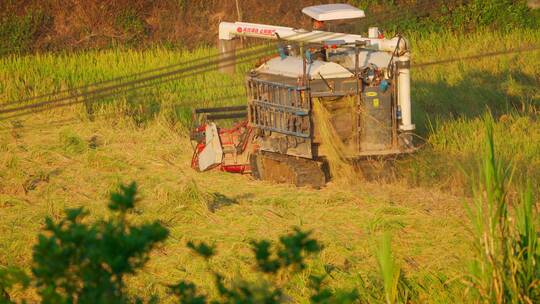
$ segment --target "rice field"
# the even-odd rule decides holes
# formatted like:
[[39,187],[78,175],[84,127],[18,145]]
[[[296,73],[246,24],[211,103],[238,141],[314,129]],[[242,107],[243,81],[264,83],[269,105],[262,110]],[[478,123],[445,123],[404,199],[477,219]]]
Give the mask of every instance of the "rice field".
[[[463,275],[470,261],[472,235],[464,207],[480,162],[488,108],[494,117],[495,146],[503,160],[515,163],[515,188],[528,177],[537,192],[540,176],[540,136],[536,110],[540,104],[540,52],[529,52],[414,69],[413,73],[415,120],[425,149],[410,158],[397,161],[395,176],[391,182],[364,181],[348,186],[334,182],[319,191],[255,181],[248,177],[215,172],[200,174],[190,168],[191,148],[186,127],[192,107],[244,104],[243,73],[255,64],[255,58],[237,67],[240,72],[233,76],[207,72],[165,83],[140,91],[129,92],[94,103],[85,103],[18,118],[16,122],[0,121],[0,266],[17,266],[28,270],[31,265],[31,247],[46,215],[58,220],[66,207],[85,206],[94,220],[105,215],[108,196],[122,183],[137,181],[141,188],[142,200],[133,219],[140,222],[158,220],[170,230],[172,236],[153,255],[145,270],[129,279],[130,291],[142,295],[158,294],[165,302],[171,301],[166,292],[166,285],[188,278],[215,295],[205,263],[194,258],[185,245],[190,239],[217,244],[218,256],[211,263],[231,280],[240,274],[249,279],[258,279],[251,272],[249,240],[265,238],[275,239],[295,226],[314,231],[314,236],[324,244],[324,251],[310,262],[307,272],[292,278],[285,290],[300,303],[308,302],[308,276],[333,269],[329,283],[331,287],[358,288],[367,292],[378,290],[381,283],[377,268],[376,249],[385,232],[393,234],[392,248],[405,276],[417,290],[417,301],[433,303],[466,302],[469,296],[464,290]],[[70,54],[46,54],[0,58],[0,100],[7,102],[28,98],[217,54],[212,48],[185,51],[157,48],[143,51],[121,49]],[[415,64],[509,48],[540,45],[540,32],[520,30],[506,33],[482,32],[466,36],[444,35],[411,37]],[[32,291],[13,293],[17,299],[36,299]]]

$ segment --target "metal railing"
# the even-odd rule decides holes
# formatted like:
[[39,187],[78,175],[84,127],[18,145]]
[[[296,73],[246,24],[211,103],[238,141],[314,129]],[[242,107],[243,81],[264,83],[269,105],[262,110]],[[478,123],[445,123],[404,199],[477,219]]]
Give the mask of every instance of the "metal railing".
[[307,87],[295,86],[258,79],[254,77],[249,77],[247,83],[249,103],[248,110],[248,118],[251,125],[260,129],[308,139],[311,135],[311,121],[309,115],[311,111],[311,105],[309,95],[309,91]]

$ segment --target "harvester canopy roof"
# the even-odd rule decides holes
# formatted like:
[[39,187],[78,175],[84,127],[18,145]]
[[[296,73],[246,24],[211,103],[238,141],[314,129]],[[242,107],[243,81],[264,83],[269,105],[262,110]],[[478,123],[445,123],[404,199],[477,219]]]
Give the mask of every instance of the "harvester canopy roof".
[[348,4],[328,4],[324,5],[319,5],[307,7],[302,10],[303,13],[316,20],[321,21],[328,21],[350,19],[364,18],[365,16],[364,11],[357,8]]
[[[303,77],[303,59],[300,57],[295,57],[291,56],[283,59],[276,57],[268,61],[257,69],[259,72],[269,74],[287,77],[296,78]],[[312,63],[307,65],[307,74],[310,79],[321,79],[321,74],[324,79],[340,78],[349,78],[354,76],[351,72],[344,67],[336,63],[317,60],[314,60]]]

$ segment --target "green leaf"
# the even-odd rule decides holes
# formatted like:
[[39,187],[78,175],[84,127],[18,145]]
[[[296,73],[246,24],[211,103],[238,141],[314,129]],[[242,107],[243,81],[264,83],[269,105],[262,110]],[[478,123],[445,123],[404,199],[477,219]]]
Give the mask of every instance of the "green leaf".
[[118,211],[125,214],[128,210],[133,209],[136,202],[137,186],[135,182],[133,182],[128,186],[120,185],[120,192],[111,194],[111,201],[109,205],[108,204],[109,209],[114,211]]
[[193,250],[195,253],[204,258],[207,259],[211,258],[215,253],[215,248],[214,246],[210,246],[203,242],[196,244],[191,241],[187,243],[187,247]]

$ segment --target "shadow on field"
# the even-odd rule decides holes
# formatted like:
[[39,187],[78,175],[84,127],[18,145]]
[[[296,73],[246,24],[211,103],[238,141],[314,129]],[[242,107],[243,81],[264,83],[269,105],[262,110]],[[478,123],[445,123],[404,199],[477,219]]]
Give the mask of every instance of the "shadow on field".
[[427,140],[429,144],[416,153],[396,162],[396,179],[405,178],[409,186],[437,187],[456,195],[472,195],[471,186],[476,180],[484,149],[485,124],[492,119],[486,112],[490,112],[494,119],[496,133],[497,151],[499,158],[512,165],[519,175],[513,179],[516,187],[524,183],[527,178],[534,181],[540,180],[540,164],[534,150],[538,146],[534,143],[538,135],[530,130],[537,125],[536,109],[540,107],[540,88],[536,78],[522,72],[508,70],[498,73],[464,71],[460,74],[450,70],[429,74],[432,78],[421,75],[423,80],[414,80],[412,91],[415,123],[417,127],[416,133]]
[[213,213],[224,207],[239,204],[239,201],[235,198],[231,198],[224,195],[220,193],[212,193],[212,198],[210,202],[208,202],[207,206],[209,211]]
[[526,111],[532,107],[540,105],[538,82],[535,78],[518,71],[513,71],[506,73],[466,72],[455,79],[455,75],[429,81],[413,81],[412,93],[413,97],[414,117],[417,127],[417,133],[423,136],[428,135],[430,122],[445,121],[461,117],[472,118],[481,116],[489,109],[495,117],[514,111]]

